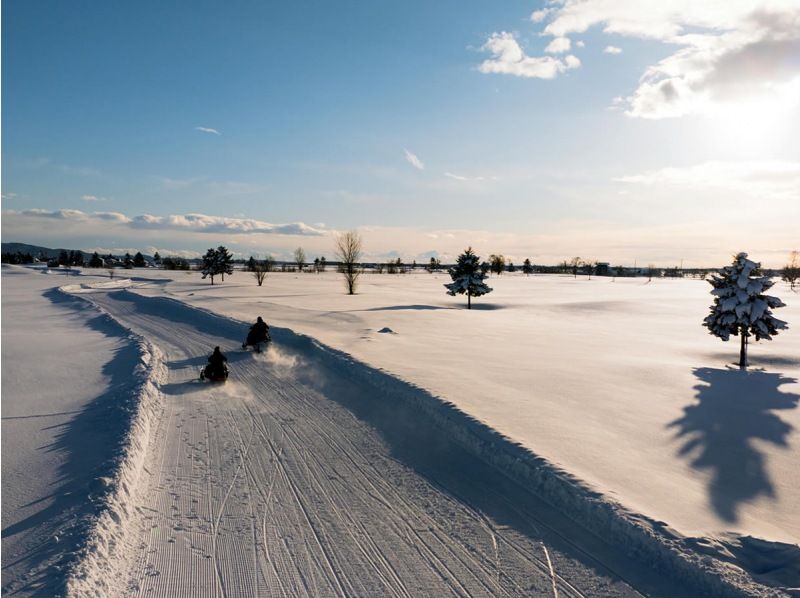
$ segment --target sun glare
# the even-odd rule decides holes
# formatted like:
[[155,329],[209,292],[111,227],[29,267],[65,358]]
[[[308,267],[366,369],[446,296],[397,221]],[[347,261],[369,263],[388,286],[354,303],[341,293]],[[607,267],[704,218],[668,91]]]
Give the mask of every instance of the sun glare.
[[789,123],[794,121],[800,108],[800,77],[787,85],[772,89],[766,94],[747,98],[736,102],[715,106],[710,119],[713,134],[721,149],[751,155],[755,158],[774,147],[779,141],[789,134]]

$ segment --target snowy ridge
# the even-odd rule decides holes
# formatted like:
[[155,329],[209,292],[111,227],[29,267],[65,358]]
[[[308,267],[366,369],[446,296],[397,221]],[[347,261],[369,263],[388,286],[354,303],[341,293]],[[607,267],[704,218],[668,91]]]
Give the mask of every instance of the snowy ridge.
[[[145,339],[128,330],[128,338],[138,345],[140,360],[133,372],[134,386],[120,410],[127,417],[126,430],[119,440],[110,474],[98,480],[96,492],[98,496],[97,514],[92,520],[83,546],[66,579],[67,596],[115,596],[114,584],[118,573],[126,563],[125,528],[135,524],[136,513],[130,511],[128,505],[135,502],[135,496],[147,486],[141,482],[147,448],[155,421],[162,408],[162,397],[158,386],[165,378],[166,370],[159,350]],[[114,318],[95,305],[100,312],[116,325],[121,326]],[[72,294],[75,286],[61,287],[59,291]]]

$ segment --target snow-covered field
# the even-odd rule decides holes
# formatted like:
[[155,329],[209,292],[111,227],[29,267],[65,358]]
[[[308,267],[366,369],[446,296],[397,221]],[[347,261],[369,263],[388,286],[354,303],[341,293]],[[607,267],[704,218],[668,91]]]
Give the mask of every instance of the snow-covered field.
[[[408,393],[438,397],[511,441],[492,443],[492,451],[518,450],[543,459],[590,498],[680,546],[747,566],[759,579],[784,586],[800,585],[796,545],[800,540],[800,450],[795,430],[800,426],[800,296],[778,283],[773,291],[788,304],[775,313],[791,326],[773,341],[751,344],[751,370],[746,374],[733,367],[738,347],[711,337],[700,324],[712,300],[703,281],[506,275],[490,279],[495,292],[476,300],[468,312],[463,299],[445,296],[446,274],[363,275],[358,296],[345,296],[341,277],[336,274],[269,274],[262,288],[241,271],[214,287],[194,273],[140,270],[128,291],[86,293],[87,297],[164,351],[169,376],[163,387],[165,412],[147,450],[152,520],[139,518],[136,526],[150,552],[127,546],[121,558],[134,568],[127,590],[170,592],[187,572],[178,564],[196,552],[199,564],[209,560],[197,588],[219,588],[245,557],[263,571],[237,593],[419,593],[447,570],[470,593],[527,593],[515,572],[540,571],[528,593],[546,593],[550,574],[521,557],[500,574],[491,552],[531,555],[542,541],[578,588],[589,594],[629,591],[627,582],[646,593],[671,593],[654,572],[650,587],[641,567],[620,564],[608,546],[588,551],[607,566],[607,572],[588,576],[586,560],[520,523],[541,516],[546,504],[512,517],[461,475],[450,475],[432,459],[407,454],[383,416],[363,412],[364,405],[382,399],[367,379],[380,377],[365,366],[384,371]],[[413,558],[399,549],[402,522],[437,519],[446,511],[463,533],[438,528],[438,541],[451,556],[437,562],[417,553],[415,586],[394,564]],[[242,324],[183,308],[166,297],[244,322],[261,315],[276,329],[275,348],[262,359],[237,351]],[[233,354],[231,381],[216,390],[188,382],[214,344]],[[253,538],[236,549],[244,556],[226,560],[203,544],[203,538],[224,536],[226,531]],[[16,279],[3,272],[3,384],[8,366],[6,298]],[[371,488],[384,504],[406,504],[407,511],[383,511],[353,488]],[[25,452],[6,442],[7,386],[3,395],[3,482],[7,483],[6,452]],[[559,532],[584,546],[576,527],[549,514]],[[350,530],[351,540],[333,543],[347,558],[327,552],[338,531]],[[363,538],[385,538],[380,560]],[[405,481],[391,490],[373,468]],[[425,422],[435,414],[420,398],[420,411],[411,416]],[[8,498],[3,495],[4,575]],[[344,440],[317,435],[329,427],[342,431]],[[514,486],[514,508],[531,499]],[[477,556],[462,575],[463,551]],[[253,522],[275,522],[275,529],[249,529]],[[171,533],[165,531],[177,512],[185,515]],[[268,558],[276,551],[306,565]],[[312,417],[314,433],[294,422]],[[369,516],[369,523],[348,512],[348,505]],[[414,506],[421,495],[430,507],[422,512]],[[323,345],[309,344],[294,333],[310,336]],[[272,491],[286,504],[276,511]],[[373,518],[387,522],[388,528],[375,529]],[[368,429],[378,429],[379,439],[370,440]],[[497,454],[483,456],[494,463],[503,461]],[[544,497],[555,504],[562,491]],[[479,486],[491,478],[482,470]],[[339,455],[332,462],[316,455]],[[575,507],[566,498],[561,510]],[[439,483],[450,492],[438,495]]]

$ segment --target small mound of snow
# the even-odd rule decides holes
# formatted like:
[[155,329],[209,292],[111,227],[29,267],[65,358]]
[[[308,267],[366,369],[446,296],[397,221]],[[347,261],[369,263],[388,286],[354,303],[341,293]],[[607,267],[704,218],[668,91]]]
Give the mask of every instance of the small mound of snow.
[[392,329],[388,327],[385,327],[381,329],[377,332],[381,333],[398,334],[392,330]]
[[72,285],[66,285],[61,287],[62,291],[73,294],[90,293],[96,290],[104,290],[123,289],[130,288],[133,284],[132,279],[119,279],[110,281],[100,282],[84,283]]

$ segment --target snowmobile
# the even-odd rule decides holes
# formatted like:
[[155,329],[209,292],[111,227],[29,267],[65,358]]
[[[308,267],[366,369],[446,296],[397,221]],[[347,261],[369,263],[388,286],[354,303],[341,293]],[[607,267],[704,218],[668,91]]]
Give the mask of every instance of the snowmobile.
[[267,332],[259,337],[251,330],[248,334],[246,340],[242,345],[242,349],[247,349],[248,346],[252,346],[257,353],[260,353],[264,351],[271,340],[269,333]]
[[200,380],[203,381],[208,380],[214,382],[223,382],[227,380],[229,372],[227,366],[223,364],[221,368],[215,368],[210,364],[201,370],[200,375]]

